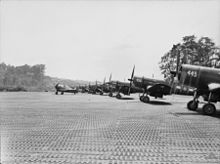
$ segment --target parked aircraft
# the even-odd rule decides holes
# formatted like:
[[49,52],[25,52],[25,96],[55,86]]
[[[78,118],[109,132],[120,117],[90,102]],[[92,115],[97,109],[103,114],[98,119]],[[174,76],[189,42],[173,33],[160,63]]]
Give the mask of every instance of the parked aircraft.
[[77,87],[78,91],[79,92],[84,93],[89,91],[88,88],[89,87],[85,84],[86,85],[80,85]]
[[[98,88],[99,88],[101,92],[100,91],[100,95],[102,95],[105,93],[109,93],[108,94],[111,98],[113,96],[113,92],[115,92],[115,87],[111,85],[111,82],[112,74],[110,74],[109,81],[107,82],[105,82],[105,77],[103,83],[104,84],[99,85]],[[102,91],[102,94],[101,93]]]
[[110,82],[107,82],[102,84],[99,86],[99,87],[102,92],[102,94],[100,92],[100,95],[102,95],[105,93],[108,93],[109,96],[112,96],[113,88],[112,89],[109,83]]
[[93,94],[97,94],[97,93],[101,95],[103,94],[103,92],[101,88],[100,89],[100,84],[98,84],[97,80],[96,83],[92,85],[89,84],[88,88],[86,89],[88,89],[88,93]]
[[111,77],[111,76],[110,74],[109,82],[105,82],[105,77],[102,84],[98,85],[97,86],[97,90],[100,95],[103,95],[104,93],[108,93],[110,97],[111,95],[112,97],[111,93],[112,95],[111,91],[112,93],[112,89],[110,85]]
[[56,92],[54,93],[57,94],[59,93],[57,92],[61,92],[61,96],[62,95],[65,93],[63,92],[72,93],[76,94],[78,91],[76,88],[73,88],[67,85],[62,84],[58,83],[55,85]]
[[195,93],[194,91],[194,96],[193,100],[189,101],[187,105],[187,109],[194,111],[198,108],[198,103],[199,103],[198,99],[201,95],[204,99],[204,100],[208,102],[202,107],[204,114],[211,115],[215,114],[216,110],[216,106],[212,103],[216,103],[220,101],[220,69],[213,68],[200,66],[193,65],[183,64],[178,71],[174,72],[171,72],[175,77],[177,73],[177,77],[179,81],[182,85],[185,85],[190,86],[196,88]]
[[[126,82],[114,81],[110,81],[109,84],[112,91],[111,93],[113,94],[113,92],[116,92],[116,98],[120,99],[122,98],[121,93],[125,95],[130,95],[130,93],[141,93],[144,91],[140,88],[136,87],[132,85],[130,87],[130,83]],[[111,94],[110,96],[112,96]]]
[[[129,86],[131,85],[127,82],[123,82],[119,81],[111,80],[112,78],[112,74],[110,74],[109,81],[105,83],[103,84],[105,85],[102,85],[103,90],[105,93],[109,93],[109,95],[111,98],[116,91],[116,98],[120,99],[122,98],[121,93],[125,95],[130,95],[130,93],[139,93],[143,91],[141,89],[134,86]],[[130,90],[129,92],[129,88],[131,88]]]
[[141,77],[134,76],[134,74],[135,66],[134,66],[131,77],[132,78],[128,79],[130,82],[130,89],[133,83],[135,86],[143,89],[143,93],[140,97],[140,101],[147,103],[151,101],[150,100],[149,96],[151,96],[157,98],[163,98],[164,95],[168,95],[171,94],[171,86],[164,81],[162,80],[153,79],[149,78]]

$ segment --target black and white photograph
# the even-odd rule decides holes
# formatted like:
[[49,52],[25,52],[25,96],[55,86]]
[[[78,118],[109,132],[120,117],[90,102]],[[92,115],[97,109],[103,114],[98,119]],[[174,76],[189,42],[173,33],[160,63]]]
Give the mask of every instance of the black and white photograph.
[[1,143],[0,164],[220,164],[220,0],[214,0],[0,0],[0,133]]

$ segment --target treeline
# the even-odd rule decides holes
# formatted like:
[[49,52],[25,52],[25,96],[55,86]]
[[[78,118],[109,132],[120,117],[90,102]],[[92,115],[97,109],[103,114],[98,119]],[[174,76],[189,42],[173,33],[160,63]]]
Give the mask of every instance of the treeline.
[[62,79],[54,77],[46,76],[45,75],[45,70],[46,68],[44,64],[39,64],[31,66],[26,64],[27,65],[17,66],[7,65],[4,63],[0,63],[0,91],[53,91],[55,90],[54,86],[58,83],[62,83],[68,85],[72,87],[77,87],[81,85],[88,85],[89,83],[90,82],[79,80]]
[[41,86],[44,85],[44,81],[45,65],[41,64],[39,64],[32,66],[27,65],[18,66],[6,65],[5,63],[1,63],[0,66],[0,90],[3,90],[10,91],[10,90],[14,91],[23,90],[21,91],[30,90],[35,90]]
[[179,65],[184,64],[188,64],[204,66],[211,67],[220,68],[220,48],[216,46],[214,42],[208,37],[202,37],[198,39],[193,35],[190,36],[186,36],[182,38],[182,43],[178,43],[174,45],[173,46],[170,50],[161,57],[160,66],[161,72],[164,76],[167,81],[172,81],[172,77],[171,76],[170,71],[175,71],[177,66],[177,59],[179,55]]

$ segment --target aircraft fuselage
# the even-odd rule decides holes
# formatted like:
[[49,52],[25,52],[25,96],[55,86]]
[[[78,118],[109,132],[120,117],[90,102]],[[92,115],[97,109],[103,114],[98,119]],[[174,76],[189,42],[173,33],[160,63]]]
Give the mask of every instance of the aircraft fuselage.
[[181,84],[182,84],[197,88],[199,90],[209,90],[208,85],[212,83],[216,83],[220,84],[220,69],[213,68],[207,67],[198,66],[190,65],[182,65],[182,67],[180,69],[181,73],[179,79]]

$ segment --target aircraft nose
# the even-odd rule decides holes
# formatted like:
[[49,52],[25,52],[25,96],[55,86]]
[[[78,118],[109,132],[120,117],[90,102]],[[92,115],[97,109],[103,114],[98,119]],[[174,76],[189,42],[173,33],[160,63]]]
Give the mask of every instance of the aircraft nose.
[[135,77],[134,79],[133,77],[133,84],[135,85],[139,85],[139,84],[141,81],[141,79]]

